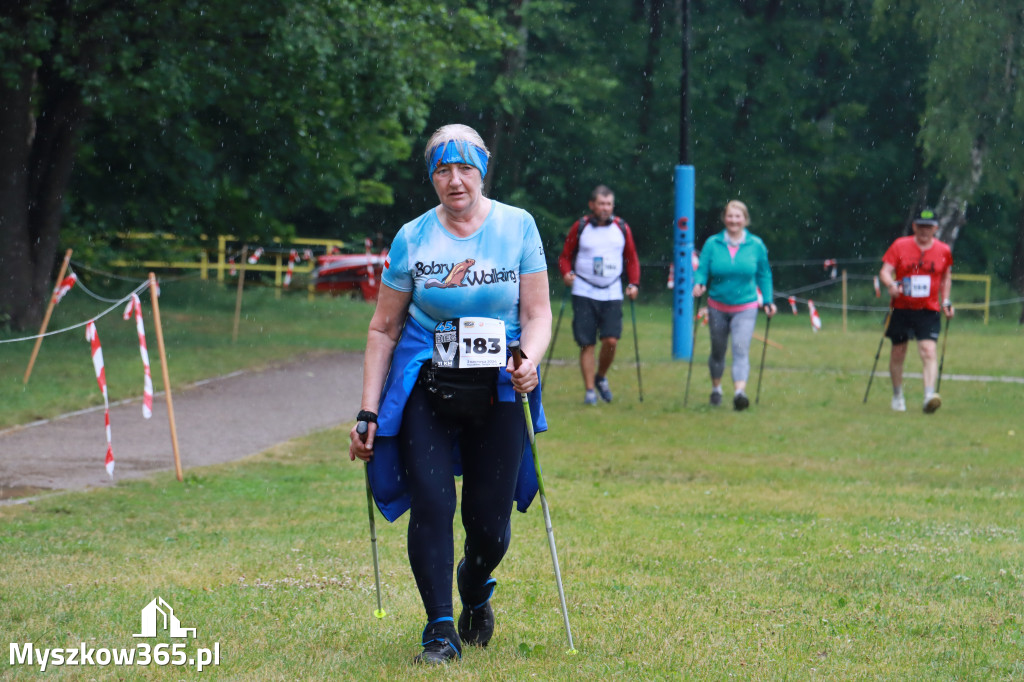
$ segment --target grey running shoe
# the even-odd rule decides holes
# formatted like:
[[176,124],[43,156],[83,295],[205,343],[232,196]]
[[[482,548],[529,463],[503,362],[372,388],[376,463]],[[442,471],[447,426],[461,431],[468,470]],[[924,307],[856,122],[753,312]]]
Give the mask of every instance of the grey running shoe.
[[941,398],[938,393],[934,393],[927,399],[925,401],[923,405],[923,411],[927,414],[931,414],[935,412],[940,408],[942,403]]
[[895,396],[892,398],[891,405],[892,410],[899,412],[906,412],[906,406],[904,397],[901,395],[899,396]]
[[596,389],[602,399],[606,402],[611,402],[613,397],[608,381],[606,377],[595,377],[595,381]]
[[717,407],[721,405],[722,399],[722,392],[713,391],[710,396],[710,402],[711,406]]
[[597,394],[595,390],[586,390],[583,402],[584,405],[595,406],[597,405]]

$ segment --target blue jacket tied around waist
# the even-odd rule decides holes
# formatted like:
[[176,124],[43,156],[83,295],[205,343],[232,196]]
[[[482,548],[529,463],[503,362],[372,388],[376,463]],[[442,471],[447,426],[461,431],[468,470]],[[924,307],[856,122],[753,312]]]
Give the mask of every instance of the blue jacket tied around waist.
[[[374,443],[374,455],[368,463],[367,468],[371,490],[378,508],[387,520],[393,522],[410,508],[408,488],[399,456],[398,439],[403,410],[424,363],[431,361],[434,341],[433,332],[426,329],[409,316],[394,352],[389,373],[385,383],[379,409],[378,426]],[[518,510],[525,513],[538,490],[537,475],[528,438],[524,440],[524,445],[514,497]],[[535,433],[548,430],[538,385],[528,396]],[[512,385],[510,376],[505,368],[500,368],[497,383],[498,401],[509,402],[520,400]],[[454,454],[456,475],[461,475],[461,464],[457,448]]]

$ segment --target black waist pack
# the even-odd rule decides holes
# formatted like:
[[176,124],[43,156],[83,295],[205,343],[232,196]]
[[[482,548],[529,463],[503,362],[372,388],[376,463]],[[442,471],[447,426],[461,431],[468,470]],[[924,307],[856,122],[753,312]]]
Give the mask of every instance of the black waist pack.
[[452,369],[448,368],[435,368],[428,362],[420,372],[419,381],[427,391],[429,401],[437,416],[452,418],[477,418],[483,416],[497,400],[497,368]]

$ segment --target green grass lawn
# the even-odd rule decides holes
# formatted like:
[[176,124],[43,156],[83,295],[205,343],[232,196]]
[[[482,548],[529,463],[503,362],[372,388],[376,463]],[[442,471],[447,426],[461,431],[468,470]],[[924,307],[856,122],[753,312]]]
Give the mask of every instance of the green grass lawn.
[[[496,577],[496,634],[487,650],[467,649],[463,661],[439,673],[411,666],[425,619],[405,556],[406,517],[391,525],[377,518],[386,618],[377,619],[362,470],[347,460],[345,429],[318,433],[233,464],[189,470],[182,485],[169,472],[100,491],[52,495],[27,504],[0,507],[0,621],[11,642],[33,642],[39,647],[134,647],[140,609],[157,595],[170,602],[184,625],[199,630],[187,650],[219,643],[222,663],[200,674],[205,679],[258,680],[343,679],[589,680],[594,679],[1020,679],[1024,674],[1024,384],[943,380],[944,407],[934,416],[920,413],[920,379],[907,379],[908,413],[890,412],[888,378],[876,375],[868,405],[861,402],[881,332],[881,316],[856,316],[844,335],[836,318],[814,335],[805,316],[780,315],[771,326],[769,349],[760,402],[744,413],[707,406],[706,333],[699,337],[688,406],[682,406],[688,363],[670,360],[671,321],[665,308],[639,306],[644,401],[639,403],[630,322],[610,379],[616,402],[585,409],[566,313],[544,395],[551,431],[538,437],[577,655],[569,656],[539,501],[525,514],[513,514],[513,544]],[[245,353],[263,363],[297,353],[361,346],[368,310],[358,302],[274,298],[270,294],[247,323]],[[1024,377],[1021,331],[1007,322],[984,326],[964,316],[950,325],[945,373]],[[209,335],[181,332],[174,352],[183,367],[213,350],[215,375],[235,367],[230,347],[230,308],[209,314],[197,302],[170,315],[204,320]],[[198,679],[189,668],[51,668],[51,679]],[[38,669],[18,665],[3,671],[8,679],[37,679]],[[68,346],[88,363],[86,342]],[[754,342],[753,395],[761,346]],[[198,379],[204,366],[199,360],[185,375]],[[907,370],[920,371],[912,355]]]

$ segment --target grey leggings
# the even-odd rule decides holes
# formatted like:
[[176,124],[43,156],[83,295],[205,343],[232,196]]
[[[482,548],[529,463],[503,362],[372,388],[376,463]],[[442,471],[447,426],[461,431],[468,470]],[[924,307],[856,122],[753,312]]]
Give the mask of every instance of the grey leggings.
[[749,348],[757,317],[758,309],[752,308],[734,313],[724,312],[708,307],[711,344],[711,352],[708,363],[712,379],[720,379],[724,373],[725,359],[729,336],[732,336],[732,382],[747,381],[750,369]]

